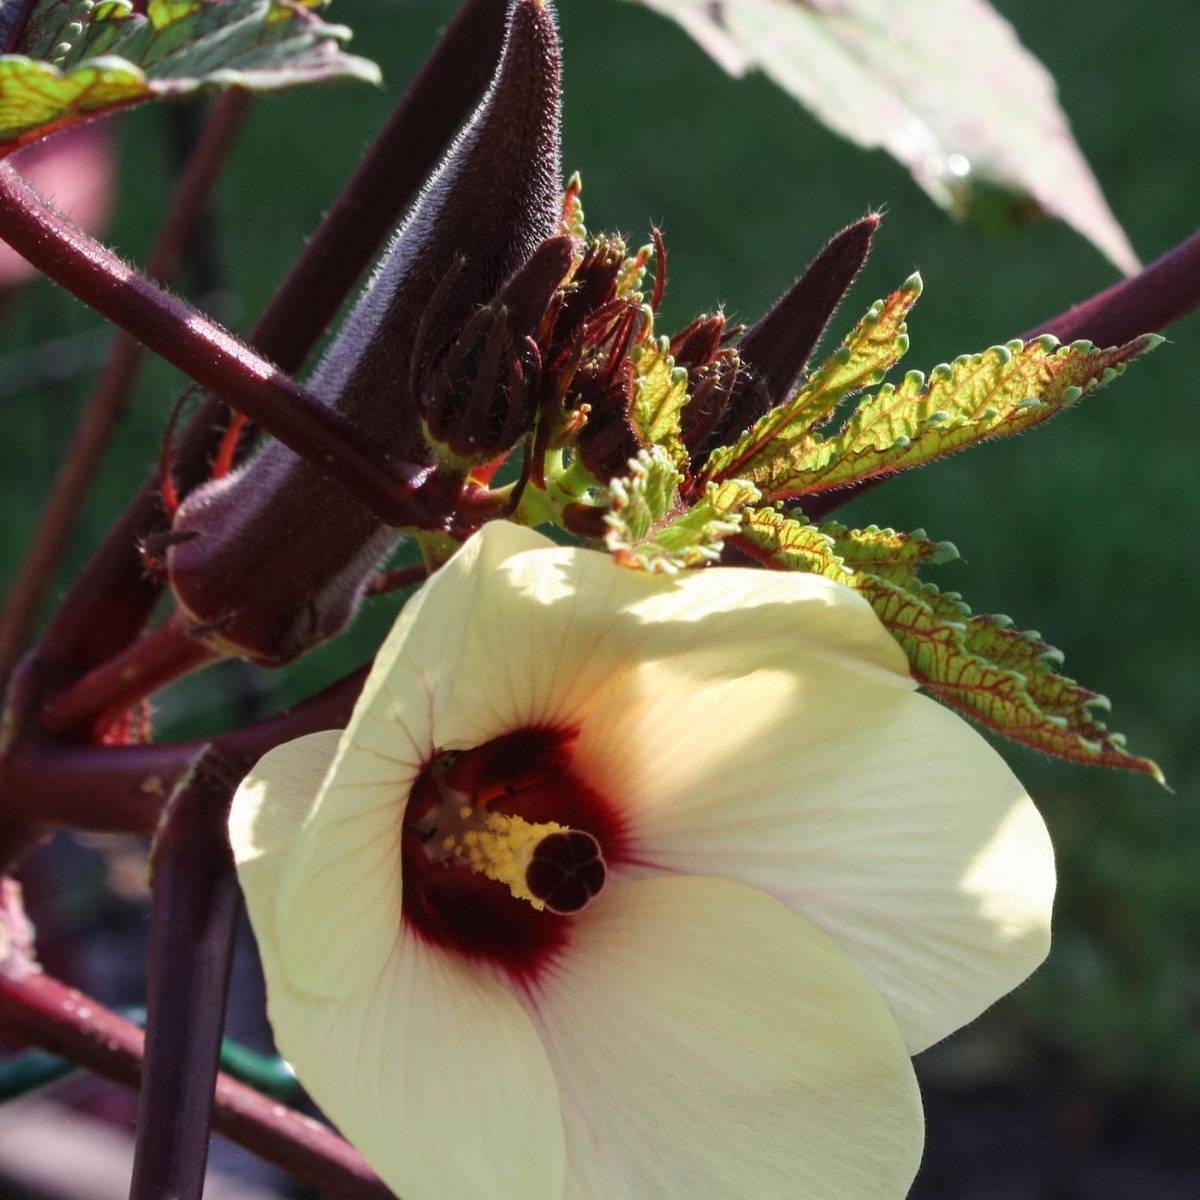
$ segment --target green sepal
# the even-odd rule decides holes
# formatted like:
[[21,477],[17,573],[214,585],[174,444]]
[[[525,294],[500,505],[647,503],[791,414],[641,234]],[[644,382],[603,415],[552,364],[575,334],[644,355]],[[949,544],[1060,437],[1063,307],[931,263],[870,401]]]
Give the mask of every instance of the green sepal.
[[347,27],[325,23],[310,10],[323,6],[323,0],[289,3],[278,0],[150,0],[145,15],[134,12],[129,0],[37,0],[12,54],[0,55],[0,153],[105,112],[151,98],[179,98],[203,88],[236,86],[254,90],[268,90],[336,78],[354,78],[378,84],[381,74],[372,62],[343,52],[340,45],[351,37]]
[[833,523],[819,528],[785,516],[773,507],[745,510],[737,542],[765,564],[776,569],[803,570],[823,575],[860,592],[907,655],[913,676],[925,689],[951,707],[1015,742],[1076,762],[1117,767],[1148,774],[1162,785],[1164,775],[1154,761],[1127,753],[1123,736],[1108,730],[1095,714],[1109,708],[1107,699],[1057,672],[1063,656],[1034,632],[1017,631],[1006,617],[973,613],[956,592],[944,592],[916,575],[921,564],[944,562],[958,555],[950,544],[931,542],[922,531],[907,535],[874,527],[854,531]]
[[570,236],[585,244],[588,236],[581,196],[583,183],[580,172],[575,171],[568,180],[564,194],[563,208],[559,230],[561,234]]
[[605,519],[607,525],[606,546],[621,565],[653,573],[674,573],[683,569],[703,567],[719,559],[724,547],[724,539],[740,529],[742,509],[762,498],[756,488],[739,480],[707,485],[700,499],[687,507],[681,503],[679,493],[682,475],[661,447],[651,447],[630,461],[630,476],[612,480],[609,486],[611,508]]
[[647,445],[661,447],[676,466],[686,470],[689,455],[681,439],[681,412],[690,399],[687,391],[688,375],[686,368],[677,367],[669,352],[669,338],[655,338],[651,336],[632,350],[630,357],[634,367],[633,394],[630,419],[641,441]]

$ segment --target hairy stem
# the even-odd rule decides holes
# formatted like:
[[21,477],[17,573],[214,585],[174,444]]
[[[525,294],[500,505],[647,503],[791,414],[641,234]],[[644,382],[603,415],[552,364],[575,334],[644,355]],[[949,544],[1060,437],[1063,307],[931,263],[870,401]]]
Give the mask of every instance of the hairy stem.
[[[107,450],[143,358],[142,346],[127,334],[119,334],[83,411],[67,454],[52,486],[20,570],[6,598],[0,618],[0,687],[11,671],[73,527],[81,505]],[[250,94],[236,89],[216,99],[196,147],[174,190],[167,216],[147,258],[147,274],[167,283],[177,275],[185,250],[207,207],[212,189],[248,107]]]
[[410,495],[425,472],[410,464],[393,464],[380,457],[374,446],[341,416],[202,313],[123,263],[115,254],[60,216],[9,166],[0,163],[0,236],[36,267],[204,387],[216,393],[310,463],[351,492],[381,519],[392,524],[423,524]]
[[203,1187],[235,929],[241,898],[225,826],[229,805],[242,771],[212,750],[205,750],[171,799],[156,836],[151,861],[151,910],[145,1042],[130,1200],[201,1200]]
[[[394,1200],[391,1194],[357,1152],[331,1130],[224,1075],[217,1076],[212,1125],[215,1130],[308,1185],[320,1189],[341,1200]],[[13,1038],[46,1049],[121,1085],[137,1088],[141,1079],[144,1040],[141,1028],[37,970],[27,973],[0,974],[0,1029]]]
[[1100,346],[1116,345],[1148,332],[1159,332],[1200,305],[1200,232],[1178,245],[1137,274],[1048,320],[1023,335],[1027,339],[1049,332],[1065,342],[1085,337]]
[[[469,115],[492,75],[503,39],[506,0],[467,0],[352,176],[307,243],[250,334],[249,342],[287,371],[297,370],[431,170],[456,129]],[[39,649],[44,657],[85,670],[128,644],[149,617],[161,593],[161,584],[143,572],[136,548],[138,541],[163,522],[156,474],[147,481],[78,576],[44,634]],[[220,400],[209,397],[186,430],[173,461],[178,484],[185,491],[202,480],[220,439],[226,411]]]

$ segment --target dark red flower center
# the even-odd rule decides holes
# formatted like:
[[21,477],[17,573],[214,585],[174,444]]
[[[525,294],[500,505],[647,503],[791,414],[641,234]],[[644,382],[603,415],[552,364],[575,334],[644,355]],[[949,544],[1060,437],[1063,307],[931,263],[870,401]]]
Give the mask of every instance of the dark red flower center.
[[[572,918],[603,888],[608,868],[623,860],[627,840],[618,810],[572,769],[575,730],[525,727],[466,751],[437,755],[424,766],[407,804],[403,844],[404,918],[423,938],[471,958],[492,962],[519,979],[530,981],[567,944]],[[461,798],[463,810],[511,815],[533,825],[552,823],[565,828],[539,840],[524,876],[529,893],[545,906],[540,911],[528,901],[516,898],[505,884],[478,872],[456,857],[439,853],[438,814],[458,808],[456,798]]]

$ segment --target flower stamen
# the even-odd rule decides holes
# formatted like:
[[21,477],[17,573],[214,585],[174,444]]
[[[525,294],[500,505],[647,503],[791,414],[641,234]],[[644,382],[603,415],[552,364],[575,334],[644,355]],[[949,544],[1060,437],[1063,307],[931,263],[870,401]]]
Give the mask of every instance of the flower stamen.
[[519,816],[480,809],[462,809],[457,815],[464,821],[461,832],[444,834],[437,849],[445,860],[465,865],[474,871],[505,884],[515,898],[527,901],[535,908],[566,916],[582,910],[601,889],[606,877],[606,868],[597,839],[585,832],[571,829],[554,822],[532,824]]

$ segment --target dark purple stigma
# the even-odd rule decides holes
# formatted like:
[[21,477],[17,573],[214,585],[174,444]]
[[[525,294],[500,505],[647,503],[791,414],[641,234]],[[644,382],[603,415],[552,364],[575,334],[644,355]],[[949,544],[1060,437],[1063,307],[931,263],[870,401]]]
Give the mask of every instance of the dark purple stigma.
[[579,912],[599,893],[606,879],[607,868],[597,839],[590,834],[579,830],[567,830],[549,835],[536,846],[526,873],[526,883],[531,893],[551,911],[559,915],[569,915]]

